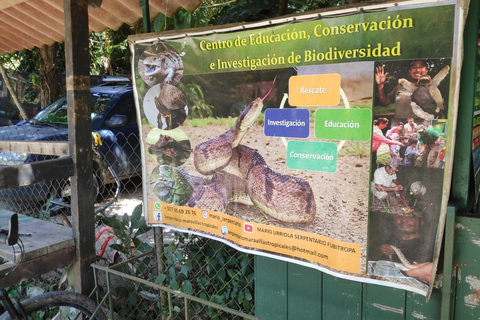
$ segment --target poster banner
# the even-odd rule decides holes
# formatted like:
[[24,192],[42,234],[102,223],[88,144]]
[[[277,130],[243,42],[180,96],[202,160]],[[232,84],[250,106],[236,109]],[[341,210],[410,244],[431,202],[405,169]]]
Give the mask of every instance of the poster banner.
[[[474,104],[473,117],[472,148],[472,152],[474,180],[475,205],[478,209],[479,196],[480,188],[480,82],[479,73],[480,69],[478,64],[480,63],[479,56],[480,58],[480,47],[477,47],[477,55],[476,76],[475,81],[476,79],[475,97]],[[480,38],[478,42],[480,44]]]
[[455,45],[458,13],[453,1],[410,6],[388,6],[381,10],[350,12],[332,11],[261,23],[212,29],[142,35],[130,38],[138,113],[141,120],[145,217],[149,225],[168,227],[217,239],[244,251],[306,265],[343,278],[401,288],[428,295],[436,266],[447,200],[442,192],[449,189],[453,135],[449,134],[457,107],[452,97],[457,81]]

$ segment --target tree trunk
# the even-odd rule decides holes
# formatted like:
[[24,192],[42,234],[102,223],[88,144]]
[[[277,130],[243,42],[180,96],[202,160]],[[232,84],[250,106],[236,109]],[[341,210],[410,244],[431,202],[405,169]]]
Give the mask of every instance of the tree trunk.
[[53,102],[59,97],[60,93],[59,81],[58,76],[58,71],[57,67],[55,63],[56,48],[54,44],[50,46],[45,45],[42,47],[37,49],[39,56],[39,70],[41,81],[41,108],[44,108]]
[[279,3],[279,16],[285,15],[287,12],[287,10],[288,0],[280,0]]
[[18,98],[16,93],[13,88],[8,77],[5,69],[3,65],[0,60],[0,72],[2,76],[8,90],[13,99],[15,104],[19,111],[21,116],[25,121],[29,119],[25,110],[22,106]]

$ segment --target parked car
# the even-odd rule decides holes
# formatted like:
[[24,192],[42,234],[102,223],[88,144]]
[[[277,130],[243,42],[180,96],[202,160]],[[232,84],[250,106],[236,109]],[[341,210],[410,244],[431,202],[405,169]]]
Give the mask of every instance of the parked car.
[[[120,77],[106,77],[103,83],[91,88],[91,105],[93,156],[93,164],[95,179],[95,192],[98,194],[104,186],[115,181],[108,169],[110,166],[121,180],[141,175],[141,159],[139,141],[139,132],[131,83],[128,78]],[[67,106],[66,97],[62,97],[44,109],[31,119],[12,126],[0,127],[0,140],[45,141],[68,141]],[[51,196],[58,197],[63,197],[69,188],[65,181],[48,181],[23,187],[0,190],[0,199],[5,199],[17,201],[27,201],[44,202]],[[13,165],[40,161],[55,158],[55,156],[50,156],[13,152],[0,152],[0,166]]]

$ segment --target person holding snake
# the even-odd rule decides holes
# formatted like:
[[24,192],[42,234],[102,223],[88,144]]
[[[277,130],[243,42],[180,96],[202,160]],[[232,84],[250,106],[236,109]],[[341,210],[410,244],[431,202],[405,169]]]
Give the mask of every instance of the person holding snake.
[[378,248],[380,252],[385,258],[390,259],[394,262],[402,264],[405,269],[404,274],[414,278],[425,283],[429,283],[431,276],[432,268],[433,246],[427,240],[423,231],[424,222],[422,218],[422,212],[412,210],[402,213],[398,212],[393,218],[393,221],[395,229],[387,240]]

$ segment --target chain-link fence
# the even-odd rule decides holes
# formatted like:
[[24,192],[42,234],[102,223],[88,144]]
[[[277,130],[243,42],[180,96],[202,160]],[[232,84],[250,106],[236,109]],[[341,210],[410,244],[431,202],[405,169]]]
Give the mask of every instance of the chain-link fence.
[[136,257],[124,260],[120,257],[118,263],[109,267],[96,266],[97,272],[97,280],[103,290],[101,296],[108,299],[113,318],[146,319],[161,319],[167,316],[171,319],[243,319],[254,313],[253,295],[253,258],[232,249],[219,242],[180,233],[164,232],[164,252],[158,252],[158,246]]
[[[117,133],[110,143],[99,144],[94,134],[94,164],[96,204],[96,250],[97,254],[96,281],[100,286],[99,297],[105,300],[104,306],[115,319],[227,319],[254,318],[254,283],[253,256],[238,251],[218,241],[161,228],[152,229],[145,225],[141,208],[143,198],[140,165],[138,161],[138,137]],[[36,217],[65,225],[69,217],[68,201],[70,193],[70,180],[40,182],[28,186],[0,190],[0,207],[11,211]],[[9,288],[13,295],[34,295],[41,292],[68,288],[61,280],[67,269],[62,269]],[[0,165],[13,165],[31,161],[41,161],[52,157],[15,152],[1,152]],[[19,126],[10,136],[2,134],[2,140],[15,140],[18,136],[32,134]],[[122,181],[118,185],[108,168],[112,168]],[[120,192],[116,201],[114,196],[118,188]],[[60,133],[56,138],[63,141]],[[113,200],[113,204],[104,207]]]

